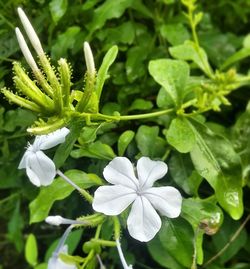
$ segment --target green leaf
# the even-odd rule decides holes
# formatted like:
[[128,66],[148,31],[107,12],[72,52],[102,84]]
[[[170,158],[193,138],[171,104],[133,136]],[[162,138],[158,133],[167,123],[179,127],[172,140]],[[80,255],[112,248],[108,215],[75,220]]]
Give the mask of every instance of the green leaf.
[[192,263],[193,249],[193,238],[194,234],[191,227],[188,222],[183,219],[179,218],[177,219],[164,219],[161,229],[158,235],[163,247],[177,262],[186,267],[190,268]]
[[26,239],[25,250],[25,258],[28,263],[33,267],[38,263],[37,259],[38,257],[38,253],[36,237],[35,238],[34,234],[29,234],[27,240]]
[[183,199],[182,210],[182,217],[183,217],[191,224],[195,231],[199,226],[199,229],[203,230],[204,233],[211,235],[215,234],[220,228],[223,222],[224,218],[224,216],[222,210],[214,203],[217,201],[211,201],[198,198],[191,198],[187,199]]
[[227,68],[231,65],[245,58],[250,56],[250,49],[248,46],[247,48],[243,48],[238,51],[231,56],[222,64],[220,68],[221,70],[225,70]]
[[18,127],[26,127],[32,124],[33,124],[36,119],[36,117],[34,113],[30,111],[23,109],[17,109],[15,110],[10,110],[5,113],[5,119],[4,123],[3,130],[8,132],[12,132]]
[[74,158],[86,157],[93,158],[108,160],[111,160],[116,157],[116,155],[113,150],[109,145],[105,144],[100,141],[98,141],[91,144],[85,146],[82,146],[82,148],[75,150],[74,149],[71,153],[71,156]]
[[42,264],[38,264],[34,269],[47,269],[48,265],[47,263],[40,263]]
[[135,139],[136,139],[137,145],[140,151],[143,156],[147,156],[152,158],[161,156],[165,153],[166,149],[165,150],[166,144],[165,140],[158,136],[159,132],[159,128],[158,126],[148,127],[150,126],[141,125],[137,131]]
[[49,6],[53,21],[57,24],[59,20],[60,20],[67,10],[68,2],[67,0],[52,0],[51,2],[50,0]]
[[137,110],[149,110],[153,108],[153,103],[150,101],[145,100],[140,98],[138,98],[133,101],[131,105],[128,109],[128,111]]
[[243,213],[242,190],[242,172],[240,156],[235,152],[231,143],[223,137],[214,133],[204,125],[201,123],[190,119],[190,124],[196,137],[196,143],[191,152],[191,157],[194,165],[199,174],[205,178],[213,188],[217,199],[221,206],[230,214],[233,219],[239,219]]
[[8,231],[7,238],[12,242],[13,242],[18,252],[21,252],[23,248],[24,243],[23,240],[23,235],[22,230],[24,226],[24,221],[20,211],[20,200],[17,200],[17,202],[14,210],[8,223]]
[[128,131],[123,132],[120,136],[118,140],[118,155],[122,157],[125,152],[128,146],[133,139],[135,135],[136,134],[132,131],[130,130],[126,130]]
[[232,129],[232,134],[231,138],[233,142],[234,147],[236,151],[241,157],[243,171],[243,175],[244,183],[246,182],[249,186],[250,180],[250,139],[249,141],[250,133],[250,113],[248,110],[239,116],[235,124]]
[[103,86],[105,81],[108,77],[108,71],[110,67],[116,58],[118,51],[118,47],[116,46],[112,46],[105,55],[103,59],[103,61],[98,71],[96,81],[95,91],[97,95],[98,100],[99,100],[102,92]]
[[166,38],[169,43],[174,46],[182,44],[187,40],[190,39],[190,35],[186,27],[181,23],[175,23],[173,24],[166,24],[161,26],[160,31],[161,35],[165,38]]
[[175,260],[168,252],[168,251],[163,245],[160,240],[158,234],[156,237],[152,239],[148,244],[147,242],[148,251],[149,249],[150,254],[155,261],[159,264],[165,268],[178,269],[184,269],[184,267]]
[[147,51],[143,45],[139,46],[135,46],[129,49],[127,53],[126,68],[126,72],[128,81],[131,83],[135,81],[137,79],[145,75],[146,71],[145,70],[145,66],[144,61],[147,57],[148,54]]
[[191,151],[196,141],[196,138],[194,133],[187,120],[183,117],[178,117],[174,119],[173,119],[166,134],[167,141],[175,148],[180,152],[183,153],[187,153]]
[[161,87],[157,96],[157,98],[156,102],[158,107],[161,108],[173,108],[175,106],[175,102],[172,98],[170,94],[164,89],[166,88]]
[[228,261],[246,244],[247,240],[247,233],[245,229],[244,228],[234,241],[230,241],[230,239],[234,236],[236,232],[239,228],[241,224],[240,221],[236,222],[231,219],[227,217],[228,218],[225,218],[224,222],[220,230],[217,234],[212,237],[213,245],[213,247],[216,251],[216,253],[222,249],[223,247],[229,243],[229,246],[221,256],[220,254],[219,260],[223,263],[227,262]]
[[127,44],[132,44],[134,40],[135,36],[135,29],[134,24],[130,21],[126,22],[125,22],[120,25],[119,26],[105,29],[97,33],[98,38],[102,41],[104,41],[108,44],[120,44],[118,43]]
[[54,156],[53,160],[57,168],[61,167],[63,165],[70,154],[75,142],[79,136],[82,128],[82,123],[75,123],[71,125],[70,132],[66,137],[65,142],[58,147]]
[[57,60],[62,57],[66,57],[68,49],[73,49],[75,45],[77,39],[77,35],[80,33],[81,28],[77,26],[71,26],[64,32],[58,35],[57,39],[54,45],[52,46],[51,51],[51,56],[52,58]]
[[156,82],[160,84],[171,98],[174,102],[176,106],[180,105],[185,95],[185,86],[187,82],[189,75],[189,68],[188,64],[183,61],[178,60],[164,59],[160,59],[158,60],[154,60],[149,62],[149,72]]
[[[77,247],[80,241],[84,231],[82,227],[81,229],[79,229],[71,231],[67,238],[65,243],[68,247],[68,254],[71,256]],[[59,241],[60,241],[61,237],[60,237],[54,241],[49,247],[46,251],[45,257],[45,261],[48,261],[52,254],[55,250],[58,245]]]
[[169,171],[173,179],[177,184],[180,187],[188,194],[196,196],[198,195],[198,190],[199,186],[202,181],[202,177],[195,171],[191,160],[188,154],[181,154],[177,152],[173,152],[172,151],[170,160],[168,164],[169,164]]
[[119,18],[125,11],[126,9],[132,5],[133,1],[131,0],[119,0],[121,1],[106,0],[104,3],[94,10],[94,13],[92,17],[92,21],[88,24],[87,25],[88,30],[92,33],[98,29],[99,29],[104,26],[107,20],[115,18]]
[[191,41],[186,41],[183,45],[179,45],[174,47],[169,48],[169,51],[171,55],[175,58],[182,60],[190,60],[197,64],[198,67],[205,73],[209,76],[212,74],[212,70],[209,64],[208,59],[206,53],[201,47],[197,47],[195,43]]
[[[50,210],[55,201],[64,199],[70,195],[75,189],[70,185],[63,179],[61,177],[57,177],[52,184],[46,187],[41,187],[40,191],[37,197],[31,202],[29,206],[30,212],[30,223],[38,222],[43,220],[47,217]],[[93,174],[87,174],[82,171],[74,169],[75,170],[69,170],[64,174],[68,177],[77,185],[81,188],[86,189],[92,186],[103,184],[101,183],[101,179],[97,176]]]

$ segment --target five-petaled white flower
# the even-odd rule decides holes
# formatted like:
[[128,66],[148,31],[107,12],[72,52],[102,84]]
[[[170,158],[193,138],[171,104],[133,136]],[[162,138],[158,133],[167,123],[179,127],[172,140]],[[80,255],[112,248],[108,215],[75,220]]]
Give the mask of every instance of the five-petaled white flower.
[[29,145],[20,163],[18,168],[21,169],[26,168],[26,172],[30,180],[34,185],[39,186],[43,185],[44,186],[51,184],[56,174],[56,169],[55,165],[51,159],[44,154],[42,150],[49,149],[65,141],[65,137],[69,134],[69,129],[63,128],[58,130],[47,135],[36,136],[34,143],[31,145]]
[[101,186],[95,191],[93,205],[93,209],[106,215],[117,215],[124,211],[131,203],[132,205],[127,221],[128,230],[131,236],[139,241],[146,242],[152,239],[160,229],[161,225],[161,219],[156,211],[156,210],[162,215],[171,218],[178,217],[181,211],[182,198],[180,193],[176,188],[167,186],[161,187],[152,187],[155,181],[161,178],[167,173],[168,167],[163,161],[153,161],[146,157],[140,158],[137,163],[137,171],[138,179],[136,178],[133,165],[126,157],[116,157],[106,166],[103,173],[104,177],[109,183],[113,184],[113,186]]
[[60,250],[60,252],[58,253],[54,253],[51,258],[50,257],[48,264],[48,268],[46,269],[77,269],[76,265],[74,264],[65,263],[59,256],[61,252],[62,253],[67,254],[68,250],[68,249],[67,245],[64,245]]

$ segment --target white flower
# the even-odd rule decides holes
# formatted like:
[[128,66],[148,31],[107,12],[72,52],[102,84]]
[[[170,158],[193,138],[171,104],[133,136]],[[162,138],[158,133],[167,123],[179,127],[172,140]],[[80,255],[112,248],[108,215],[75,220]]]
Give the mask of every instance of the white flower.
[[46,269],[77,269],[76,265],[72,264],[66,263],[59,257],[60,253],[62,253],[67,254],[68,250],[67,245],[65,245],[59,250],[61,251],[57,253],[53,253],[53,255],[49,260],[48,264],[48,268]]
[[182,198],[180,193],[176,188],[167,186],[163,187],[152,187],[155,181],[163,177],[167,172],[167,165],[161,161],[153,161],[146,157],[140,158],[137,163],[137,169],[138,179],[136,178],[132,164],[126,157],[116,157],[106,166],[103,173],[104,177],[109,183],[113,184],[113,186],[102,186],[97,189],[94,195],[93,207],[96,211],[101,212],[107,215],[117,215],[124,211],[131,203],[132,205],[131,210],[127,220],[128,231],[132,237],[140,241],[146,242],[152,239],[160,229],[161,225],[161,219],[156,211],[156,210],[162,215],[171,218],[178,217],[181,211]]
[[119,256],[124,269],[133,269],[132,265],[130,265],[128,266],[124,257],[124,255],[122,251],[120,243],[118,239],[116,239],[116,244]]
[[47,135],[41,135],[36,137],[33,145],[29,145],[19,165],[18,169],[26,168],[26,172],[30,180],[34,185],[39,186],[43,185],[44,186],[51,184],[56,174],[56,169],[55,165],[51,159],[44,154],[42,150],[45,150],[53,147],[65,141],[65,138],[69,132],[69,129],[63,128],[58,130]]

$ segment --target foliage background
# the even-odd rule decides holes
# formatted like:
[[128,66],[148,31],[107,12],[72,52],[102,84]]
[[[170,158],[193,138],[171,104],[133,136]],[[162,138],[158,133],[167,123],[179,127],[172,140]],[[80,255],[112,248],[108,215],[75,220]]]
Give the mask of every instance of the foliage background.
[[[178,45],[191,38],[191,32],[183,13],[185,9],[179,0],[164,0],[150,1],[134,0],[79,1],[55,0],[49,1],[41,0],[31,1],[13,0],[5,1],[1,0],[0,23],[0,86],[13,89],[12,72],[12,61],[17,59],[25,64],[14,34],[14,28],[20,25],[16,12],[17,6],[22,6],[29,16],[41,40],[45,50],[50,56],[53,63],[62,57],[67,58],[72,64],[74,89],[82,89],[84,71],[86,71],[81,44],[86,40],[90,42],[95,58],[96,66],[100,66],[104,54],[113,45],[118,45],[119,49],[118,57],[110,70],[110,78],[106,83],[101,106],[103,113],[110,114],[117,110],[122,114],[146,112],[156,106],[156,98],[159,88],[147,71],[149,60],[161,58],[171,58],[168,48]],[[24,255],[25,243],[29,234],[34,233],[39,244],[38,255],[39,262],[46,261],[51,253],[50,246],[63,233],[63,228],[52,228],[43,223],[28,224],[30,219],[28,205],[37,195],[39,191],[31,185],[23,171],[16,170],[29,138],[25,129],[35,121],[36,115],[9,103],[2,97],[0,111],[0,145],[1,149],[0,170],[0,268],[32,268],[27,262]],[[189,158],[174,151],[169,155],[169,147],[164,136],[163,130],[170,120],[167,116],[147,121],[134,121],[105,126],[98,134],[98,140],[110,147],[101,157],[97,151],[92,154],[75,150],[64,166],[65,170],[76,168],[88,172],[93,172],[101,176],[101,170],[117,150],[117,138],[126,130],[133,130],[136,134],[135,138],[127,148],[126,155],[132,159],[139,154],[153,157],[165,155],[170,167],[169,182],[180,185],[186,198],[183,173],[190,176],[192,170]],[[250,149],[249,145],[250,125],[249,113],[246,109],[250,95],[249,86],[247,85],[228,95],[232,106],[223,106],[221,112],[208,112],[205,116],[214,131],[229,138],[236,151],[241,153],[245,175],[244,202],[244,214],[241,220],[234,221],[225,212],[224,223],[215,236],[205,235],[203,245],[205,262],[221,250],[230,240],[249,213],[249,171]],[[226,59],[241,48],[243,41],[248,43],[250,3],[246,0],[231,1],[227,0],[198,1],[198,9],[205,13],[197,30],[201,46],[206,50],[211,65],[218,69]],[[192,239],[184,236],[193,233],[190,225],[182,224],[186,221],[182,219],[175,222],[176,227],[180,227],[181,245],[173,245],[171,250],[163,244],[175,237],[170,232],[164,235],[159,249],[159,241],[153,241],[147,246],[134,241],[126,235],[127,249],[127,257],[132,261],[136,261],[135,268],[169,268],[177,269],[186,268],[192,255]],[[206,268],[214,269],[225,268],[250,268],[250,246],[249,225],[246,225],[224,254]],[[64,200],[54,203],[52,213],[74,218],[87,212],[87,208],[82,208],[82,200],[76,193]],[[81,233],[77,230],[72,237],[72,249],[81,254],[82,245],[92,231],[87,231],[79,243]],[[119,262],[113,249],[106,249],[107,268],[119,268]],[[199,194],[201,198],[209,197],[213,192],[210,186],[204,182],[199,188]],[[237,71],[247,74],[249,70],[249,57],[236,64]],[[194,75],[200,72],[194,69]],[[180,255],[183,262],[177,260]]]

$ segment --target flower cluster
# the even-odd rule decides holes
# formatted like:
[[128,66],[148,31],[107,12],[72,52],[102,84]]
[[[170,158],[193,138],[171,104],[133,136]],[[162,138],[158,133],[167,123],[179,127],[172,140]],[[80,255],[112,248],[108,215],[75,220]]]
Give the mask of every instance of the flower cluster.
[[[113,185],[99,187],[95,192],[93,197],[74,183],[59,170],[57,170],[54,162],[42,151],[52,148],[59,144],[63,143],[70,130],[64,127],[46,135],[42,135],[36,136],[33,144],[29,144],[25,153],[19,165],[19,169],[25,168],[28,177],[33,184],[37,186],[47,186],[51,184],[57,174],[82,193],[87,193],[88,201],[92,202],[93,209],[108,216],[117,216],[131,206],[131,209],[127,219],[127,225],[130,235],[137,240],[144,242],[150,241],[157,233],[161,227],[161,219],[159,215],[165,216],[169,218],[175,218],[179,216],[181,211],[182,198],[180,193],[176,188],[168,186],[153,187],[155,182],[165,176],[168,170],[167,165],[161,161],[154,161],[147,157],[142,157],[137,161],[136,173],[132,163],[126,157],[116,157],[104,168],[103,175],[106,180]],[[52,68],[45,70],[46,76],[50,79],[50,83],[45,82],[43,76],[31,54],[22,34],[18,28],[16,28],[16,33],[19,44],[24,55],[33,72],[40,83],[43,87],[46,94],[42,93],[28,78],[22,70],[16,65],[16,69],[20,72],[21,76],[16,78],[16,84],[20,86],[26,83],[26,93],[35,103],[31,103],[35,111],[39,105],[47,104],[44,108],[53,110],[55,105],[61,109],[63,105],[67,106],[69,99],[68,93],[63,95],[59,84]],[[62,224],[69,225],[59,242],[48,263],[48,269],[77,269],[75,262],[65,262],[61,257],[62,254],[67,254],[68,250],[65,244],[67,237],[73,228],[77,226],[85,226],[93,224],[88,220],[84,220],[80,218],[76,220],[67,219],[60,216],[49,216],[45,219],[47,223],[58,226]],[[18,13],[27,34],[43,66],[50,67],[48,60],[45,55],[40,42],[31,24],[22,9],[18,7]],[[96,72],[92,53],[88,43],[84,42],[84,46],[85,58],[87,66],[87,72],[88,82],[92,83],[95,78]],[[121,247],[119,239],[120,233],[115,233],[115,241],[112,242],[117,249],[122,265],[124,269],[132,269],[132,265],[127,265]],[[86,107],[89,98],[87,89],[78,105],[79,111]],[[98,255],[96,256],[102,268],[104,267]],[[100,224],[103,220],[104,216],[98,213],[94,215],[101,216]],[[63,66],[63,61],[61,58],[61,66]]]

